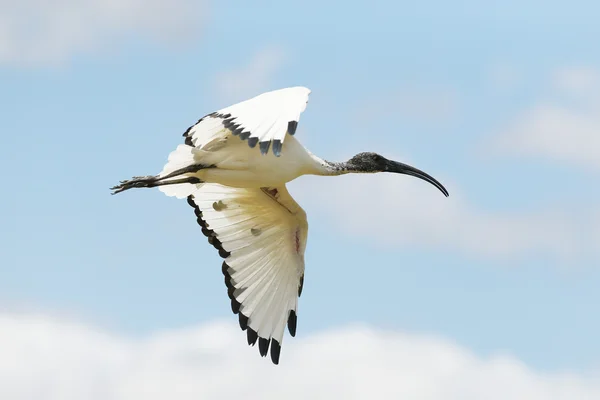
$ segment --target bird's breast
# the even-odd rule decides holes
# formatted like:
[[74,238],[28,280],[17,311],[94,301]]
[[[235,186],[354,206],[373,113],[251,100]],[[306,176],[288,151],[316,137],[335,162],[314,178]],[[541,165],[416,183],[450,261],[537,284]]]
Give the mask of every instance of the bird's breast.
[[214,168],[204,170],[201,179],[207,182],[212,182],[234,187],[276,187],[286,183],[296,178],[302,174],[302,167],[296,163],[286,163],[282,158],[277,158],[271,155],[264,156],[259,153],[259,159],[253,158],[245,161],[239,160],[219,164]]
[[240,141],[239,145],[233,146],[223,149],[221,156],[214,162],[215,168],[208,169],[201,171],[200,179],[233,187],[276,187],[286,183],[306,173],[310,161],[307,157],[306,151],[302,152],[303,148],[299,148],[297,143],[293,137],[288,137],[284,143],[281,156],[277,158],[271,151],[264,155],[256,148],[249,148],[245,142]]

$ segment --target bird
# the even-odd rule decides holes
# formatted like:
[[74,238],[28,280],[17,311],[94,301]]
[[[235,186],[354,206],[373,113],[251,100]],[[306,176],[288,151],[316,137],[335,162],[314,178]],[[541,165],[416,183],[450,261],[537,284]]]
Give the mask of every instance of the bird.
[[362,152],[343,162],[331,162],[314,155],[299,142],[295,136],[301,114],[306,110],[311,90],[301,85],[270,91],[203,116],[183,133],[184,143],[177,146],[158,175],[137,176],[111,187],[112,195],[134,188],[157,188],[168,196],[186,200],[193,209],[202,232],[223,259],[222,270],[233,313],[238,315],[240,330],[245,331],[248,345],[258,345],[260,355],[265,358],[269,352],[272,363],[279,364],[282,343],[286,326],[290,336],[295,337],[297,328],[298,302],[303,290],[308,226],[306,213],[288,192],[286,184],[303,175],[337,176],[352,173],[371,173],[386,172],[412,176],[430,183],[448,197],[449,193],[443,185],[430,175],[407,164],[391,160],[373,152]]

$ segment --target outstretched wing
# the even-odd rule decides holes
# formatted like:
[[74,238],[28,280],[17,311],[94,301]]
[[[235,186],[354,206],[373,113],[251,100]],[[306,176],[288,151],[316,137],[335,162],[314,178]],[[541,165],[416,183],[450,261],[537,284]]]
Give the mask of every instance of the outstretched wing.
[[282,147],[286,134],[294,135],[299,121],[300,114],[305,110],[311,90],[304,87],[292,87],[264,93],[253,98],[222,109],[205,116],[192,126],[184,134],[186,144],[209,151],[216,146],[223,144],[229,135],[239,136],[243,140],[247,140],[249,147],[254,148],[258,144],[262,154],[267,154],[272,144],[272,152],[278,157],[281,153]]
[[291,335],[296,336],[297,302],[302,290],[304,273],[304,255],[308,227],[304,210],[293,200],[285,186],[276,188],[244,189],[233,188],[217,184],[205,183],[188,198],[188,202],[195,210],[198,222],[202,227],[202,231],[224,260],[222,268],[233,312],[239,315],[239,323],[242,330],[247,330],[248,345],[258,344],[261,356],[266,356],[270,346],[270,353],[273,363],[278,364],[283,336],[286,324]]

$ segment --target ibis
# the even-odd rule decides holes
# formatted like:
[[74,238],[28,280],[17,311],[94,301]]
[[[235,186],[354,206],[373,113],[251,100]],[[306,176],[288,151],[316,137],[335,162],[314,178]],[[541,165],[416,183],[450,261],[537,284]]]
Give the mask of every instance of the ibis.
[[305,266],[304,258],[308,228],[306,213],[288,192],[285,184],[302,175],[336,176],[345,174],[389,172],[417,177],[435,186],[447,197],[448,192],[441,183],[425,172],[406,164],[391,160],[372,152],[359,153],[345,162],[332,162],[318,157],[302,146],[295,136],[301,114],[306,108],[311,91],[304,87],[290,87],[261,94],[250,99],[205,115],[183,133],[184,141],[169,156],[166,164],[158,175],[133,177],[111,188],[113,195],[133,188],[158,188],[167,195],[183,199],[192,207],[202,231],[224,260],[222,270],[233,313],[238,315],[240,328],[246,332],[248,345],[257,345],[261,356],[269,355],[273,363],[278,365],[285,328],[292,337],[297,333],[298,297],[302,294]]

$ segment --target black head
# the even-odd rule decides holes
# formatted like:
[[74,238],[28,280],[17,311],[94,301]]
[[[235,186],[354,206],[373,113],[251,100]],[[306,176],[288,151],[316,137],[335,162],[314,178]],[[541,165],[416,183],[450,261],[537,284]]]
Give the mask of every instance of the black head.
[[380,155],[376,153],[370,152],[364,152],[356,155],[350,159],[347,163],[349,167],[358,172],[370,173],[381,172],[385,171],[387,159]]
[[449,194],[442,184],[428,174],[418,169],[408,165],[388,159],[376,153],[370,152],[364,152],[356,155],[349,160],[346,164],[349,170],[353,172],[369,173],[384,172],[390,172],[403,174],[413,176],[429,182],[438,188],[445,196],[449,196]]

